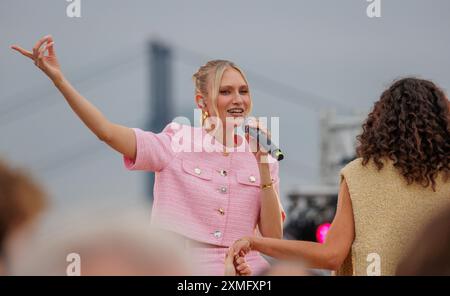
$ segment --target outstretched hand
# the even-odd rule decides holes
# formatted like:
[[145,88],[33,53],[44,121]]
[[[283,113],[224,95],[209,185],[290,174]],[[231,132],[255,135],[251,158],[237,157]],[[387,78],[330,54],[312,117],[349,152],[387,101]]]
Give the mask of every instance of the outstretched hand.
[[[12,45],[11,48],[34,61],[35,65],[38,67],[54,82],[62,78],[62,75],[59,63],[56,56],[54,48],[54,42],[52,36],[48,35],[40,39],[35,45],[31,51],[26,50],[21,47],[17,45]],[[48,50],[48,55],[45,54]]]

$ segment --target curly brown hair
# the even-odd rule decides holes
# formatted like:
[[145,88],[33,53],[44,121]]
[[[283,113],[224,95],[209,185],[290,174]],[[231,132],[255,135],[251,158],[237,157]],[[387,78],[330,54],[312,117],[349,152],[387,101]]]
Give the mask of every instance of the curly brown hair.
[[362,164],[366,165],[372,158],[379,171],[383,168],[382,158],[392,159],[395,168],[397,168],[408,184],[417,183],[426,188],[430,186],[435,192],[436,178],[441,171],[445,179],[448,179],[450,168],[450,104],[444,92],[431,81],[414,78],[404,78],[393,83],[381,96],[380,100],[376,102],[372,111],[363,125],[363,133],[357,137],[359,144],[357,148],[357,155],[363,159]]

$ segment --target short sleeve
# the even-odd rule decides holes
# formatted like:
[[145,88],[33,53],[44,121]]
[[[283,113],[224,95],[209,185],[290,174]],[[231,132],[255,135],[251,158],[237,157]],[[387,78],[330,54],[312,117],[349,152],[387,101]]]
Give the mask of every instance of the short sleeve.
[[175,132],[179,129],[179,125],[175,123],[168,124],[162,132],[157,134],[136,128],[133,129],[136,137],[136,158],[134,161],[131,159],[124,156],[124,165],[129,170],[160,171],[170,163],[175,156],[175,152],[172,148],[171,142]]

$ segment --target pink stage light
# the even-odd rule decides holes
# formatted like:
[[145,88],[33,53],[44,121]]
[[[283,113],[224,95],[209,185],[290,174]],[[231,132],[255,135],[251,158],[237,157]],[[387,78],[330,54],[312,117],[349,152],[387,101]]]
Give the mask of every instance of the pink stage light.
[[318,227],[316,231],[316,238],[317,242],[322,243],[324,243],[327,234],[331,225],[330,223],[324,223],[319,226]]

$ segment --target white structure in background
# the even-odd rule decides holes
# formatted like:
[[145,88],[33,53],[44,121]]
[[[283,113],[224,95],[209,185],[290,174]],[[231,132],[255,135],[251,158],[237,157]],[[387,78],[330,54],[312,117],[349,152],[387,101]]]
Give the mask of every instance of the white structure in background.
[[338,117],[335,112],[328,111],[321,115],[320,124],[320,137],[321,141],[320,146],[321,151],[320,156],[320,177],[322,185],[336,186],[336,189],[339,184],[339,172],[347,163],[356,157],[356,149],[357,141],[356,137],[361,133],[364,116],[363,114],[357,114],[350,116],[344,116]]
[[319,226],[326,223],[331,223],[334,218],[340,181],[339,175],[340,171],[345,165],[356,157],[357,136],[361,133],[364,119],[364,115],[360,113],[348,116],[337,116],[335,112],[328,111],[321,114],[320,123],[320,184],[313,184],[305,186],[299,186],[291,191],[288,195],[289,203],[287,210],[287,214],[288,220],[285,226],[285,237],[293,239],[316,240],[317,234],[316,232]]

